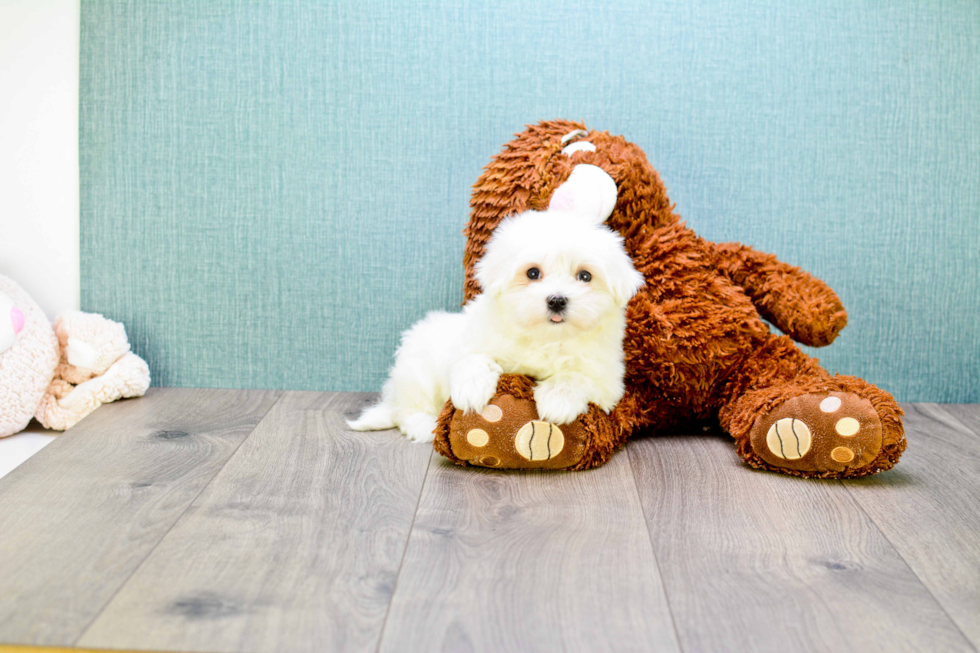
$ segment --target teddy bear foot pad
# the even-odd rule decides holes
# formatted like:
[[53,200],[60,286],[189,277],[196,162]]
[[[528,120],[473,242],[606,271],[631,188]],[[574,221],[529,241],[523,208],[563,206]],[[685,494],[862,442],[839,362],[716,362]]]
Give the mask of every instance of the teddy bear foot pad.
[[580,463],[586,450],[587,433],[580,420],[568,424],[556,425],[539,419],[533,401],[518,399],[508,395],[497,396],[481,413],[463,413],[458,410],[452,419],[449,438],[452,453],[458,458],[472,465],[501,469],[565,469]]
[[841,472],[866,466],[876,458],[882,447],[882,426],[879,416],[869,401],[853,393],[841,392],[827,392],[802,395],[789,399],[755,422],[750,433],[752,450],[770,466],[805,472]]

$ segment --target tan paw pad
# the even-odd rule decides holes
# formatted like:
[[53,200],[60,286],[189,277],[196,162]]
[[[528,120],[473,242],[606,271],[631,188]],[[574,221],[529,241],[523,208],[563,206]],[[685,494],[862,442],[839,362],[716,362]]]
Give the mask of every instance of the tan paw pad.
[[529,422],[519,429],[515,439],[515,448],[520,455],[530,461],[548,460],[558,455],[564,447],[564,436],[560,428],[548,422],[535,420]]
[[839,397],[829,396],[821,401],[820,406],[820,410],[825,413],[832,413],[837,411],[841,405],[841,401]]
[[489,436],[487,432],[482,429],[476,428],[468,431],[466,438],[468,443],[475,447],[485,447],[489,441]]
[[835,427],[836,432],[842,436],[849,437],[857,434],[860,428],[859,422],[855,419],[851,417],[845,417],[836,422]]
[[492,404],[488,404],[481,413],[482,417],[487,421],[493,423],[500,421],[503,415],[501,408]]
[[783,418],[774,423],[767,432],[767,446],[773,454],[783,459],[795,460],[801,458],[809,451],[812,442],[810,430],[805,423],[800,420],[792,418]]

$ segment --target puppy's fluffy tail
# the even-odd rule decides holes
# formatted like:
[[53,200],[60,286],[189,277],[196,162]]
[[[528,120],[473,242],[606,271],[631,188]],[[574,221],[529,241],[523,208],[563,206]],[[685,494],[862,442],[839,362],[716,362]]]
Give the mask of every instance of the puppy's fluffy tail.
[[382,402],[366,409],[356,420],[346,420],[347,425],[350,429],[358,431],[365,431],[384,430],[394,428],[396,425],[393,420],[390,406]]

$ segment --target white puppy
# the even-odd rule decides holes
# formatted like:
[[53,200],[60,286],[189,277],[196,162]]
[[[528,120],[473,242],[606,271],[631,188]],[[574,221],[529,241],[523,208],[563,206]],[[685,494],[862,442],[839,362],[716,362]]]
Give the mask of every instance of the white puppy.
[[376,430],[397,427],[411,440],[431,442],[438,415],[449,398],[457,409],[480,412],[492,399],[501,373],[525,374],[537,380],[534,396],[540,419],[561,425],[573,421],[593,403],[608,413],[624,394],[623,342],[626,304],[643,283],[616,233],[596,223],[604,220],[612,205],[597,210],[589,204],[591,189],[579,190],[578,209],[566,188],[560,208],[522,214],[505,219],[497,226],[475,271],[483,292],[467,304],[461,313],[432,312],[404,333],[390,375],[382,390],[380,402],[347,425],[354,430]]

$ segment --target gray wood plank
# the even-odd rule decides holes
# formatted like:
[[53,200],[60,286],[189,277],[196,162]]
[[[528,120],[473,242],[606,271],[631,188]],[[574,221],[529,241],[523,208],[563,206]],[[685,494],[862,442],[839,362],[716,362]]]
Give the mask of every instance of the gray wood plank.
[[289,651],[372,650],[376,648],[432,449],[408,442],[395,432],[361,433],[347,431],[342,419],[368,402],[369,395],[287,392],[280,401],[79,641],[82,646],[193,651]]
[[218,471],[276,400],[277,393],[261,391],[166,389],[151,388],[145,397],[105,405],[0,480],[0,642],[63,645],[73,643]]
[[752,470],[739,462],[729,437],[708,435],[655,437],[631,441],[628,450],[682,648],[686,651],[867,651],[973,650],[960,631],[839,481],[809,480]]
[[980,404],[941,404],[942,409],[954,416],[960,423],[968,427],[976,437],[980,437]]
[[909,446],[898,466],[891,472],[848,484],[848,489],[976,648],[980,649],[980,437],[952,413],[968,420],[977,413],[968,406],[942,406],[934,404],[903,404],[906,414],[904,419]]
[[382,651],[528,651],[679,650],[626,456],[621,453],[606,465],[593,471],[564,473],[510,472],[458,467],[437,456],[432,459],[381,644]]

